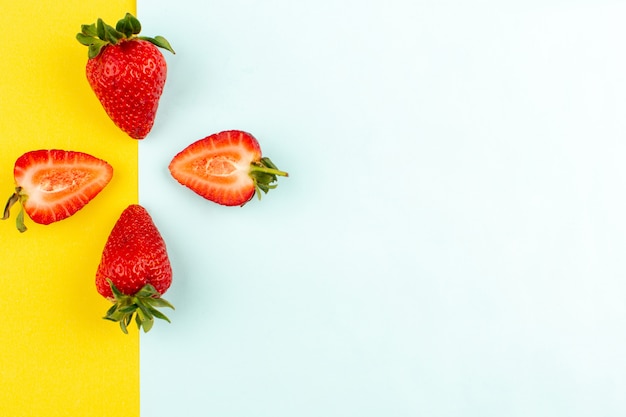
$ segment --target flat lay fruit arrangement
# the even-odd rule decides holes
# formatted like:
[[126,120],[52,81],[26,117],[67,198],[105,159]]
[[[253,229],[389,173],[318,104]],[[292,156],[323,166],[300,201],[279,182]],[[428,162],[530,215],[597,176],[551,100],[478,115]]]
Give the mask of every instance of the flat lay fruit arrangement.
[[[151,37],[139,36],[142,24],[128,12],[113,28],[98,18],[95,23],[82,25],[76,38],[80,44],[88,47],[88,58],[85,70],[87,81],[106,114],[117,127],[133,139],[140,140],[147,137],[154,125],[160,100],[167,79],[167,67],[165,59],[159,48],[175,53],[168,41],[162,36]],[[113,303],[103,318],[118,323],[123,333],[128,333],[128,328],[134,321],[138,329],[148,332],[153,326],[155,318],[170,321],[160,308],[175,308],[162,297],[172,284],[173,274],[165,242],[147,209],[138,204],[131,204],[121,214],[115,223],[104,245],[100,262],[95,271],[95,286],[98,293]],[[68,218],[84,208],[110,183],[114,168],[107,162],[92,155],[74,150],[40,149],[27,152],[17,158],[14,167],[14,189],[5,206],[2,219],[9,219],[14,204],[21,206],[16,218],[17,229],[21,232],[28,230],[25,224],[26,215],[37,224],[50,225]],[[279,169],[269,158],[263,156],[259,142],[252,134],[239,130],[228,130],[212,134],[189,145],[172,158],[168,168],[174,180],[209,201],[225,206],[245,206],[256,194],[260,200],[263,193],[275,188],[279,177],[287,177],[288,173]]]

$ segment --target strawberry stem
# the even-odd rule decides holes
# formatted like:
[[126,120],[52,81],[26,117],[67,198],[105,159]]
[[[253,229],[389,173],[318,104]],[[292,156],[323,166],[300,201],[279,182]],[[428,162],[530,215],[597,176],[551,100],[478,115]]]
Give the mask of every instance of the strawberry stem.
[[288,173],[280,170],[258,165],[253,163],[251,166],[250,172],[260,172],[278,176],[288,177],[289,175]]
[[25,217],[23,203],[27,200],[27,195],[22,192],[22,187],[15,187],[15,192],[10,196],[5,206],[3,214],[2,220],[7,220],[10,216],[10,211],[13,205],[19,202],[21,207],[21,208],[16,218],[16,226],[18,230],[22,233],[26,231],[27,229],[24,222]]
[[263,157],[257,162],[252,162],[250,167],[249,174],[254,182],[257,196],[260,201],[262,196],[262,192],[266,194],[272,189],[277,188],[277,176],[288,177],[288,173],[284,171],[279,170],[277,166],[267,157]]
[[97,57],[105,46],[118,44],[121,40],[140,39],[145,40],[150,42],[156,46],[175,53],[168,41],[162,36],[151,37],[137,36],[141,30],[141,25],[138,19],[130,13],[126,13],[125,17],[117,22],[116,27],[113,27],[107,24],[99,17],[97,22],[89,25],[81,25],[81,32],[76,35],[78,42],[88,47],[88,57],[91,59]]
[[126,334],[128,334],[127,328],[134,319],[138,329],[143,329],[146,334],[153,326],[155,318],[161,319],[170,322],[169,318],[156,308],[161,307],[175,308],[168,301],[160,297],[161,294],[150,284],[147,284],[132,296],[124,294],[115,286],[111,279],[107,279],[114,297],[114,303],[103,318],[111,321],[118,322],[122,331]]

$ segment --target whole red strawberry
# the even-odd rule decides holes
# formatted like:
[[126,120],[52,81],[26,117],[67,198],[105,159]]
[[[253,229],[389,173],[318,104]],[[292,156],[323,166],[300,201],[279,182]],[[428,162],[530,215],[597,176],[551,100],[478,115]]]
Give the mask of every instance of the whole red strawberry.
[[86,66],[86,74],[89,84],[108,115],[116,125],[134,139],[144,139],[153,127],[160,98],[166,81],[167,67],[165,60],[158,47],[174,52],[168,41],[160,36],[153,38],[137,36],[141,30],[141,23],[128,12],[125,17],[118,22],[115,28],[108,25],[99,18],[95,24],[81,26],[81,32],[76,35],[78,41],[89,48],[89,59]]
[[110,181],[113,174],[113,167],[105,161],[88,154],[82,152],[53,149],[44,149],[26,152],[17,159],[14,166],[15,191],[7,201],[2,219],[8,219],[13,205],[19,202],[22,207],[16,218],[16,224],[19,231],[23,232],[27,230],[24,221],[24,211],[36,223],[47,225],[70,217],[97,196]]
[[262,157],[260,145],[254,136],[249,133],[238,130],[230,130],[216,133],[193,143],[176,155],[169,164],[170,173],[181,185],[185,186],[206,199],[225,206],[243,206],[256,195],[261,198],[261,192],[266,193],[275,188],[278,176],[287,177],[288,173],[278,169],[268,157]]
[[101,295],[114,303],[103,318],[120,323],[121,330],[127,333],[127,327],[134,319],[138,327],[146,332],[152,328],[155,318],[171,321],[157,309],[163,307],[175,308],[161,297],[168,289],[172,282],[172,270],[164,241],[147,210],[139,205],[130,205],[122,213],[112,230],[105,245],[100,263],[97,270],[95,283],[97,290]]

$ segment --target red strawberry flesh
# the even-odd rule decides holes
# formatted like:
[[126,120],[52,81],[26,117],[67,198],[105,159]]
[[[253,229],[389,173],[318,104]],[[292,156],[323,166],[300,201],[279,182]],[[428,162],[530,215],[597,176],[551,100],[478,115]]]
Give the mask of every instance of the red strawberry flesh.
[[122,294],[133,296],[147,284],[152,285],[159,294],[164,294],[170,286],[172,281],[172,271],[164,241],[148,212],[141,205],[130,205],[122,214],[114,226],[106,243],[96,274],[96,286],[99,293],[106,298],[113,300],[113,294],[107,279],[111,280]]

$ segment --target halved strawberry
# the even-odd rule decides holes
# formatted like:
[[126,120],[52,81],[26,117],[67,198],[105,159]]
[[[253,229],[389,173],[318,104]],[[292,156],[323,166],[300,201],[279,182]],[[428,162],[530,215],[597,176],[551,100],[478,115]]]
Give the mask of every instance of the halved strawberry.
[[260,200],[262,191],[266,193],[271,189],[276,188],[277,176],[288,176],[288,173],[281,171],[266,157],[262,157],[260,146],[257,140],[249,133],[236,130],[231,130],[213,134],[190,145],[174,157],[169,165],[170,174],[180,183],[208,200],[227,206],[242,206],[250,200],[256,192]]
[[134,204],[127,207],[122,213],[113,228],[104,247],[100,264],[97,269],[95,282],[97,290],[101,295],[114,303],[106,314],[105,319],[118,322],[123,332],[127,334],[127,327],[134,319],[138,327],[147,332],[152,328],[155,317],[169,322],[168,318],[157,309],[161,307],[174,307],[161,297],[168,289],[172,282],[172,270],[164,241],[148,212],[140,205]]
[[27,229],[24,223],[24,210],[34,222],[45,225],[62,220],[72,215],[82,208],[98,194],[110,182],[113,172],[112,166],[105,161],[85,153],[52,149],[31,151],[24,154],[17,159],[14,166],[15,190],[7,202],[2,219],[8,219],[11,207],[18,202],[23,206],[16,219],[16,224],[19,231],[24,233]]

